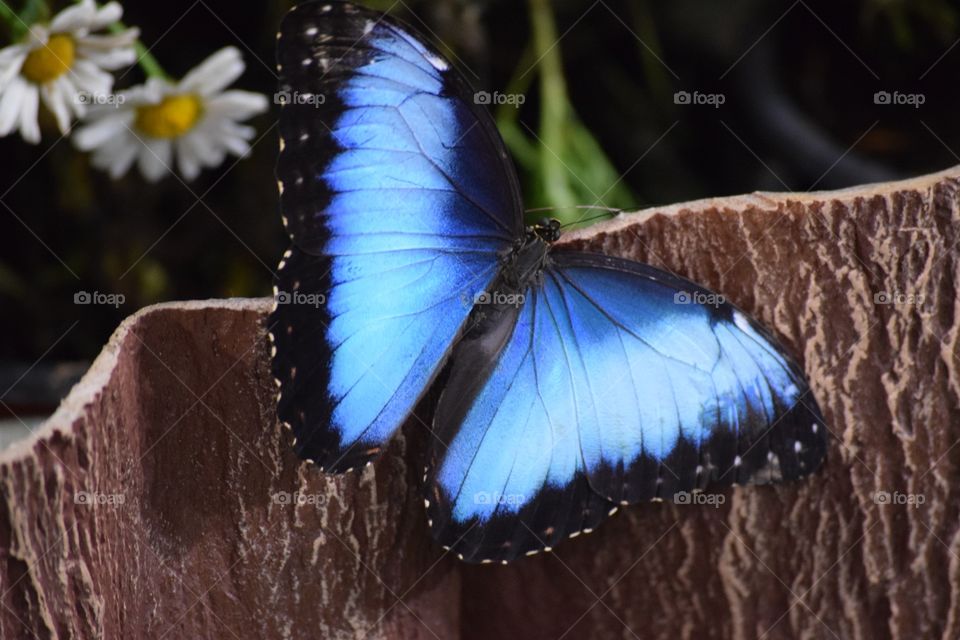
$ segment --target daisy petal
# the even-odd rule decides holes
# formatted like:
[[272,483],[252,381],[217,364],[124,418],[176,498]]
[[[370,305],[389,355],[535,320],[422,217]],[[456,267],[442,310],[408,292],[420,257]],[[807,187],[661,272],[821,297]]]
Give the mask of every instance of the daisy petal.
[[[27,53],[25,48],[21,48],[14,46],[0,51],[0,93],[9,82],[20,72],[22,65],[26,58]],[[5,56],[2,54],[9,51],[10,53]]]
[[96,96],[102,96],[110,93],[113,83],[113,75],[100,69],[97,65],[90,61],[86,60],[77,60],[69,72],[70,79],[71,78],[79,91],[83,91]]
[[202,166],[209,167],[215,167],[221,164],[225,158],[225,154],[217,145],[215,137],[208,134],[201,129],[199,129],[182,138],[183,147],[191,152],[199,161]]
[[71,32],[88,26],[95,16],[96,12],[94,0],[83,0],[82,2],[72,5],[60,12],[55,16],[50,24],[50,31],[56,33]]
[[[57,81],[43,85],[40,90],[44,103],[54,116],[56,120],[59,130],[63,134],[67,133],[71,121],[70,110],[67,104],[67,94],[64,90],[64,87],[70,87],[69,83],[58,81],[63,79],[59,78]],[[75,100],[76,96],[70,95],[70,100]]]
[[34,24],[29,27],[28,32],[23,41],[28,50],[41,46],[45,46],[49,38],[50,33],[45,25],[41,24]]
[[137,56],[135,51],[131,48],[121,48],[101,50],[89,48],[78,49],[78,53],[85,59],[95,64],[102,69],[109,69],[114,70],[129,66],[137,61]]
[[252,126],[242,125],[229,120],[222,122],[219,128],[219,133],[225,137],[233,137],[247,141],[253,138],[256,134],[256,130]]
[[250,145],[245,139],[232,136],[223,137],[222,143],[225,148],[232,154],[238,157],[243,158],[247,156],[250,150]]
[[193,153],[188,143],[189,137],[177,139],[176,146],[176,152],[179,170],[187,181],[192,181],[198,176],[201,170],[201,166],[199,158]]
[[90,30],[99,30],[105,28],[118,21],[122,18],[123,9],[119,3],[115,2],[109,2],[97,10],[94,17],[90,21],[89,25]]
[[239,50],[232,46],[228,46],[211,55],[203,62],[188,73],[182,80],[179,85],[182,90],[197,93],[204,96],[212,96],[231,84],[241,75],[245,67]]
[[106,51],[111,49],[132,47],[139,36],[140,32],[138,28],[134,27],[115,34],[93,34],[75,38],[77,49],[80,53],[90,50]]
[[28,88],[25,81],[17,75],[8,85],[0,95],[0,136],[7,136],[13,129],[18,120],[18,118],[24,98],[24,94]]
[[73,136],[73,140],[76,147],[86,152],[100,147],[124,134],[133,123],[134,113],[125,111],[113,114],[103,115],[76,130]]
[[108,171],[112,179],[117,179],[127,173],[137,156],[138,152],[143,146],[130,132],[119,134],[97,149],[92,159],[92,164],[97,168]]
[[231,90],[208,99],[206,103],[208,113],[218,116],[235,120],[242,120],[266,111],[270,107],[266,96],[256,93],[239,90]]
[[38,121],[39,97],[39,91],[35,85],[28,85],[25,89],[20,107],[20,129],[22,137],[29,143],[36,144],[40,141],[41,137]]
[[25,57],[29,50],[27,46],[23,44],[16,44],[0,49],[0,65],[6,65],[15,59],[21,56]]
[[164,176],[170,169],[170,163],[172,152],[172,145],[170,140],[164,139],[158,140],[142,140],[142,148],[139,154],[139,166],[142,173],[148,181],[155,182]]

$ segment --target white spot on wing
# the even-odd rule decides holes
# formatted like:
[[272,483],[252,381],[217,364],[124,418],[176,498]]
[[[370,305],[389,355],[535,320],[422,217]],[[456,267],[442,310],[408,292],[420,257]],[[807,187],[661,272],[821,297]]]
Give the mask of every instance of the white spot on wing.
[[440,71],[445,71],[449,69],[449,65],[446,60],[436,55],[431,53],[426,54],[427,59],[433,67]]
[[733,312],[733,316],[734,324],[740,329],[745,332],[749,333],[753,333],[753,330],[747,318],[740,312],[735,310]]

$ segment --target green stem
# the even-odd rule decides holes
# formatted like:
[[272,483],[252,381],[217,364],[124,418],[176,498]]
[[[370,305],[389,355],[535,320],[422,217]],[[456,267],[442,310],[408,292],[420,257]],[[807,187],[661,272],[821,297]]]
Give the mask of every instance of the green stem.
[[567,137],[566,130],[570,125],[571,115],[561,61],[555,22],[548,0],[530,0],[530,8],[534,47],[538,60],[541,98],[540,137],[546,149],[541,150],[540,159],[544,188],[550,205],[560,208],[576,204],[574,195],[570,187],[566,168],[561,158],[566,156]]
[[21,28],[26,29],[26,25],[31,25],[37,22],[46,21],[50,19],[50,10],[47,4],[44,0],[27,0],[22,11],[20,12]]
[[11,25],[18,22],[19,17],[15,11],[3,0],[0,0],[0,17]]
[[30,26],[39,21],[48,19],[50,14],[49,9],[44,0],[27,0],[22,9],[18,12],[11,7],[8,0],[0,0],[0,16],[7,24],[12,42],[19,42],[28,31]]
[[[519,124],[519,117],[520,109],[514,105],[504,104],[496,108],[495,117],[497,125],[505,142],[512,153],[515,161],[527,171],[533,173],[537,171],[537,165],[539,161],[539,150],[532,140],[524,132]],[[536,74],[528,72],[534,64],[535,58],[532,42],[526,46],[512,77],[505,87],[505,94],[527,94]]]
[[[158,78],[169,81],[170,77],[145,45],[138,39],[134,44],[135,50],[137,54],[137,63],[148,77]],[[121,33],[129,28],[122,23],[118,22],[110,25],[109,30],[113,33]]]

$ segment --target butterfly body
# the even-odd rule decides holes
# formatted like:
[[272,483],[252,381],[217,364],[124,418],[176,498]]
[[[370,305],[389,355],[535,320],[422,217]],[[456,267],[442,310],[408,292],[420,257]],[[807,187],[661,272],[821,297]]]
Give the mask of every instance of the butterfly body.
[[519,294],[537,278],[542,276],[542,273],[548,262],[551,245],[560,237],[559,222],[555,220],[546,220],[540,223],[526,227],[523,239],[518,241],[513,248],[504,258],[500,273],[501,286],[511,289],[513,293]]
[[815,471],[826,454],[826,427],[801,369],[763,328],[718,295],[673,274],[640,263],[558,246],[559,223],[548,220],[525,228],[519,182],[491,118],[454,67],[410,28],[386,16],[342,2],[309,2],[290,11],[277,38],[281,92],[325,97],[281,107],[281,151],[277,167],[283,215],[292,243],[278,272],[277,291],[287,296],[271,315],[279,418],[293,430],[298,454],[332,473],[372,462],[431,387],[441,385],[432,423],[424,492],[433,536],[469,562],[506,561],[542,550],[593,529],[621,505],[651,500],[681,501],[688,492],[727,485],[791,480]]

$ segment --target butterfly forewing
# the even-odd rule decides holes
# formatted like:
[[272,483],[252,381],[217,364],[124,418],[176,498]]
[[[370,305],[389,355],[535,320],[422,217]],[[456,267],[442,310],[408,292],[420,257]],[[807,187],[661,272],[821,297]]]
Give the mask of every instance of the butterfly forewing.
[[342,471],[371,460],[405,419],[436,375],[468,317],[474,299],[497,274],[500,257],[523,230],[516,177],[488,115],[475,104],[456,70],[394,19],[342,2],[303,3],[285,17],[278,40],[281,151],[277,166],[282,212],[293,245],[277,273],[277,305],[269,320],[276,349],[272,368],[280,387],[279,416],[295,433],[298,453],[331,471]]

